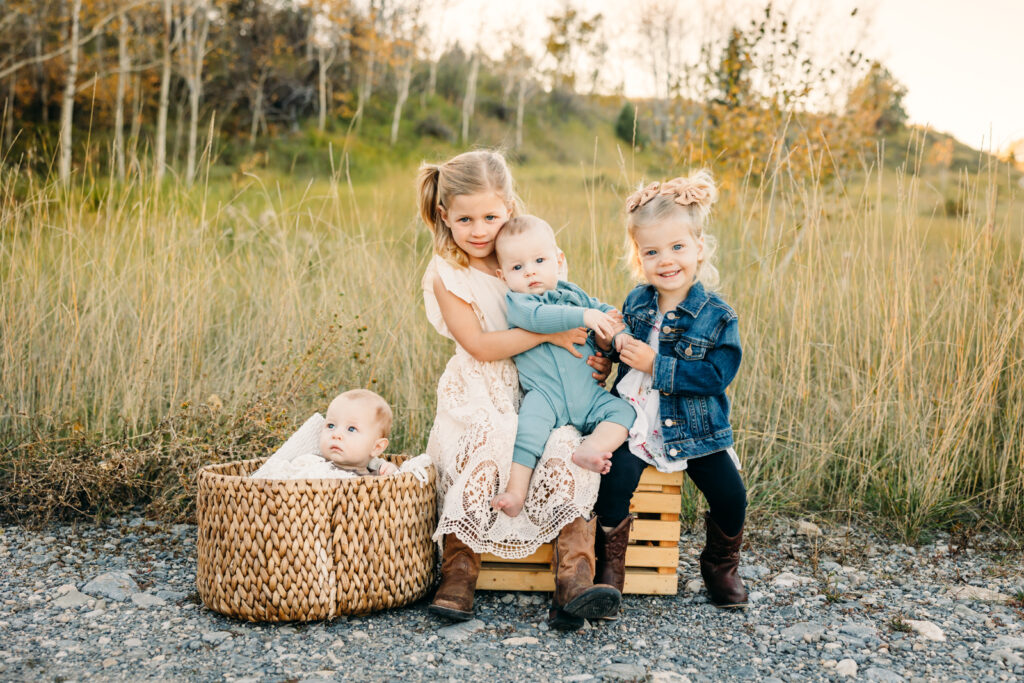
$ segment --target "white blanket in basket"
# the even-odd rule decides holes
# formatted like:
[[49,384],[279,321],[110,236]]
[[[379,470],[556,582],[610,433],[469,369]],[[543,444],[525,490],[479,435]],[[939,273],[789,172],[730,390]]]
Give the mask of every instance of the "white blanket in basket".
[[[356,477],[360,475],[336,467],[319,454],[319,436],[326,418],[316,412],[294,433],[273,454],[261,467],[252,474],[250,478],[269,479],[312,479],[333,478],[342,479]],[[425,483],[427,479],[426,467],[431,465],[430,459],[425,453],[404,462],[398,472],[412,472],[416,478]]]

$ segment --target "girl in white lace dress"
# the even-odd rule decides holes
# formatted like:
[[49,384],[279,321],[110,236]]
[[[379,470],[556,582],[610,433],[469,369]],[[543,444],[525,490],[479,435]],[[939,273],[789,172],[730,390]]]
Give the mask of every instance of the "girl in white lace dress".
[[[434,538],[443,542],[442,581],[430,610],[454,621],[472,618],[473,594],[483,552],[506,558],[523,558],[556,536],[556,587],[551,623],[558,628],[580,627],[584,617],[603,616],[593,613],[593,537],[596,519],[589,520],[601,477],[574,464],[570,458],[582,439],[575,427],[565,427],[554,431],[536,468],[522,513],[514,518],[491,508],[491,500],[507,486],[516,432],[520,388],[512,356],[547,341],[579,354],[572,344],[584,341],[585,332],[579,329],[546,336],[508,327],[505,312],[506,285],[498,277],[493,242],[499,230],[520,207],[504,157],[492,151],[475,151],[460,155],[441,165],[423,164],[418,179],[420,213],[433,235],[433,255],[422,280],[427,317],[439,333],[455,341],[455,352],[438,383],[436,417],[426,448],[439,473],[439,522]],[[610,365],[600,358],[590,361],[606,375]]]

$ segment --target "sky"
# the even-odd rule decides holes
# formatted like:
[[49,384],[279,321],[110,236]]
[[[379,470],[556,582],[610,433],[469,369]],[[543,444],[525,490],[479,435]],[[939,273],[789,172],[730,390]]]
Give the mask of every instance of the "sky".
[[[947,132],[973,147],[997,151],[1024,134],[1024,0],[816,0],[784,0],[775,2],[787,15],[813,24],[822,49],[854,43],[869,57],[881,60],[908,91],[904,104],[911,122]],[[603,66],[608,83],[625,83],[627,96],[640,97],[652,94],[652,86],[643,67],[642,42],[632,28],[636,24],[639,6],[660,2],[685,9],[691,28],[690,38],[721,31],[735,20],[749,17],[764,5],[756,0],[576,0],[574,4],[585,14],[602,11],[614,53],[629,56],[610,59]],[[480,41],[485,50],[494,50],[519,36],[539,47],[545,28],[545,16],[563,7],[566,0],[517,0],[513,3],[472,0],[449,0],[435,5],[445,9],[441,40]],[[683,42],[682,51],[697,48],[699,38]],[[850,18],[853,8],[858,10],[855,20]]]

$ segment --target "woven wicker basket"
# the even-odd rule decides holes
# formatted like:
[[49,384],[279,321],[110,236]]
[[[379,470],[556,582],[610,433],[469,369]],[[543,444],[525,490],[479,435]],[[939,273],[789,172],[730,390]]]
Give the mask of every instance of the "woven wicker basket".
[[[264,480],[247,478],[266,460],[260,459],[205,466],[199,471],[197,504],[198,536],[197,588],[202,601],[213,611],[251,621],[301,621],[326,619],[404,605],[422,597],[433,583],[435,546],[430,537],[436,525],[435,470],[428,466],[429,480],[425,486],[410,472],[390,476],[324,480]],[[390,459],[398,465],[407,457],[390,455]]]

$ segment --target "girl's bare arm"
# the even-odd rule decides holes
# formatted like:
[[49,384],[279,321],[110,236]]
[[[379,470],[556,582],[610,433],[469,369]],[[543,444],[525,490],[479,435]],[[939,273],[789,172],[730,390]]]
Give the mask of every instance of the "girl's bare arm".
[[549,342],[566,349],[578,358],[583,356],[573,345],[585,343],[587,335],[583,327],[552,334],[539,334],[520,329],[513,329],[489,332],[483,330],[470,304],[451,293],[444,287],[439,278],[434,279],[433,290],[446,325],[459,344],[476,359],[483,362],[509,358],[545,342]]

